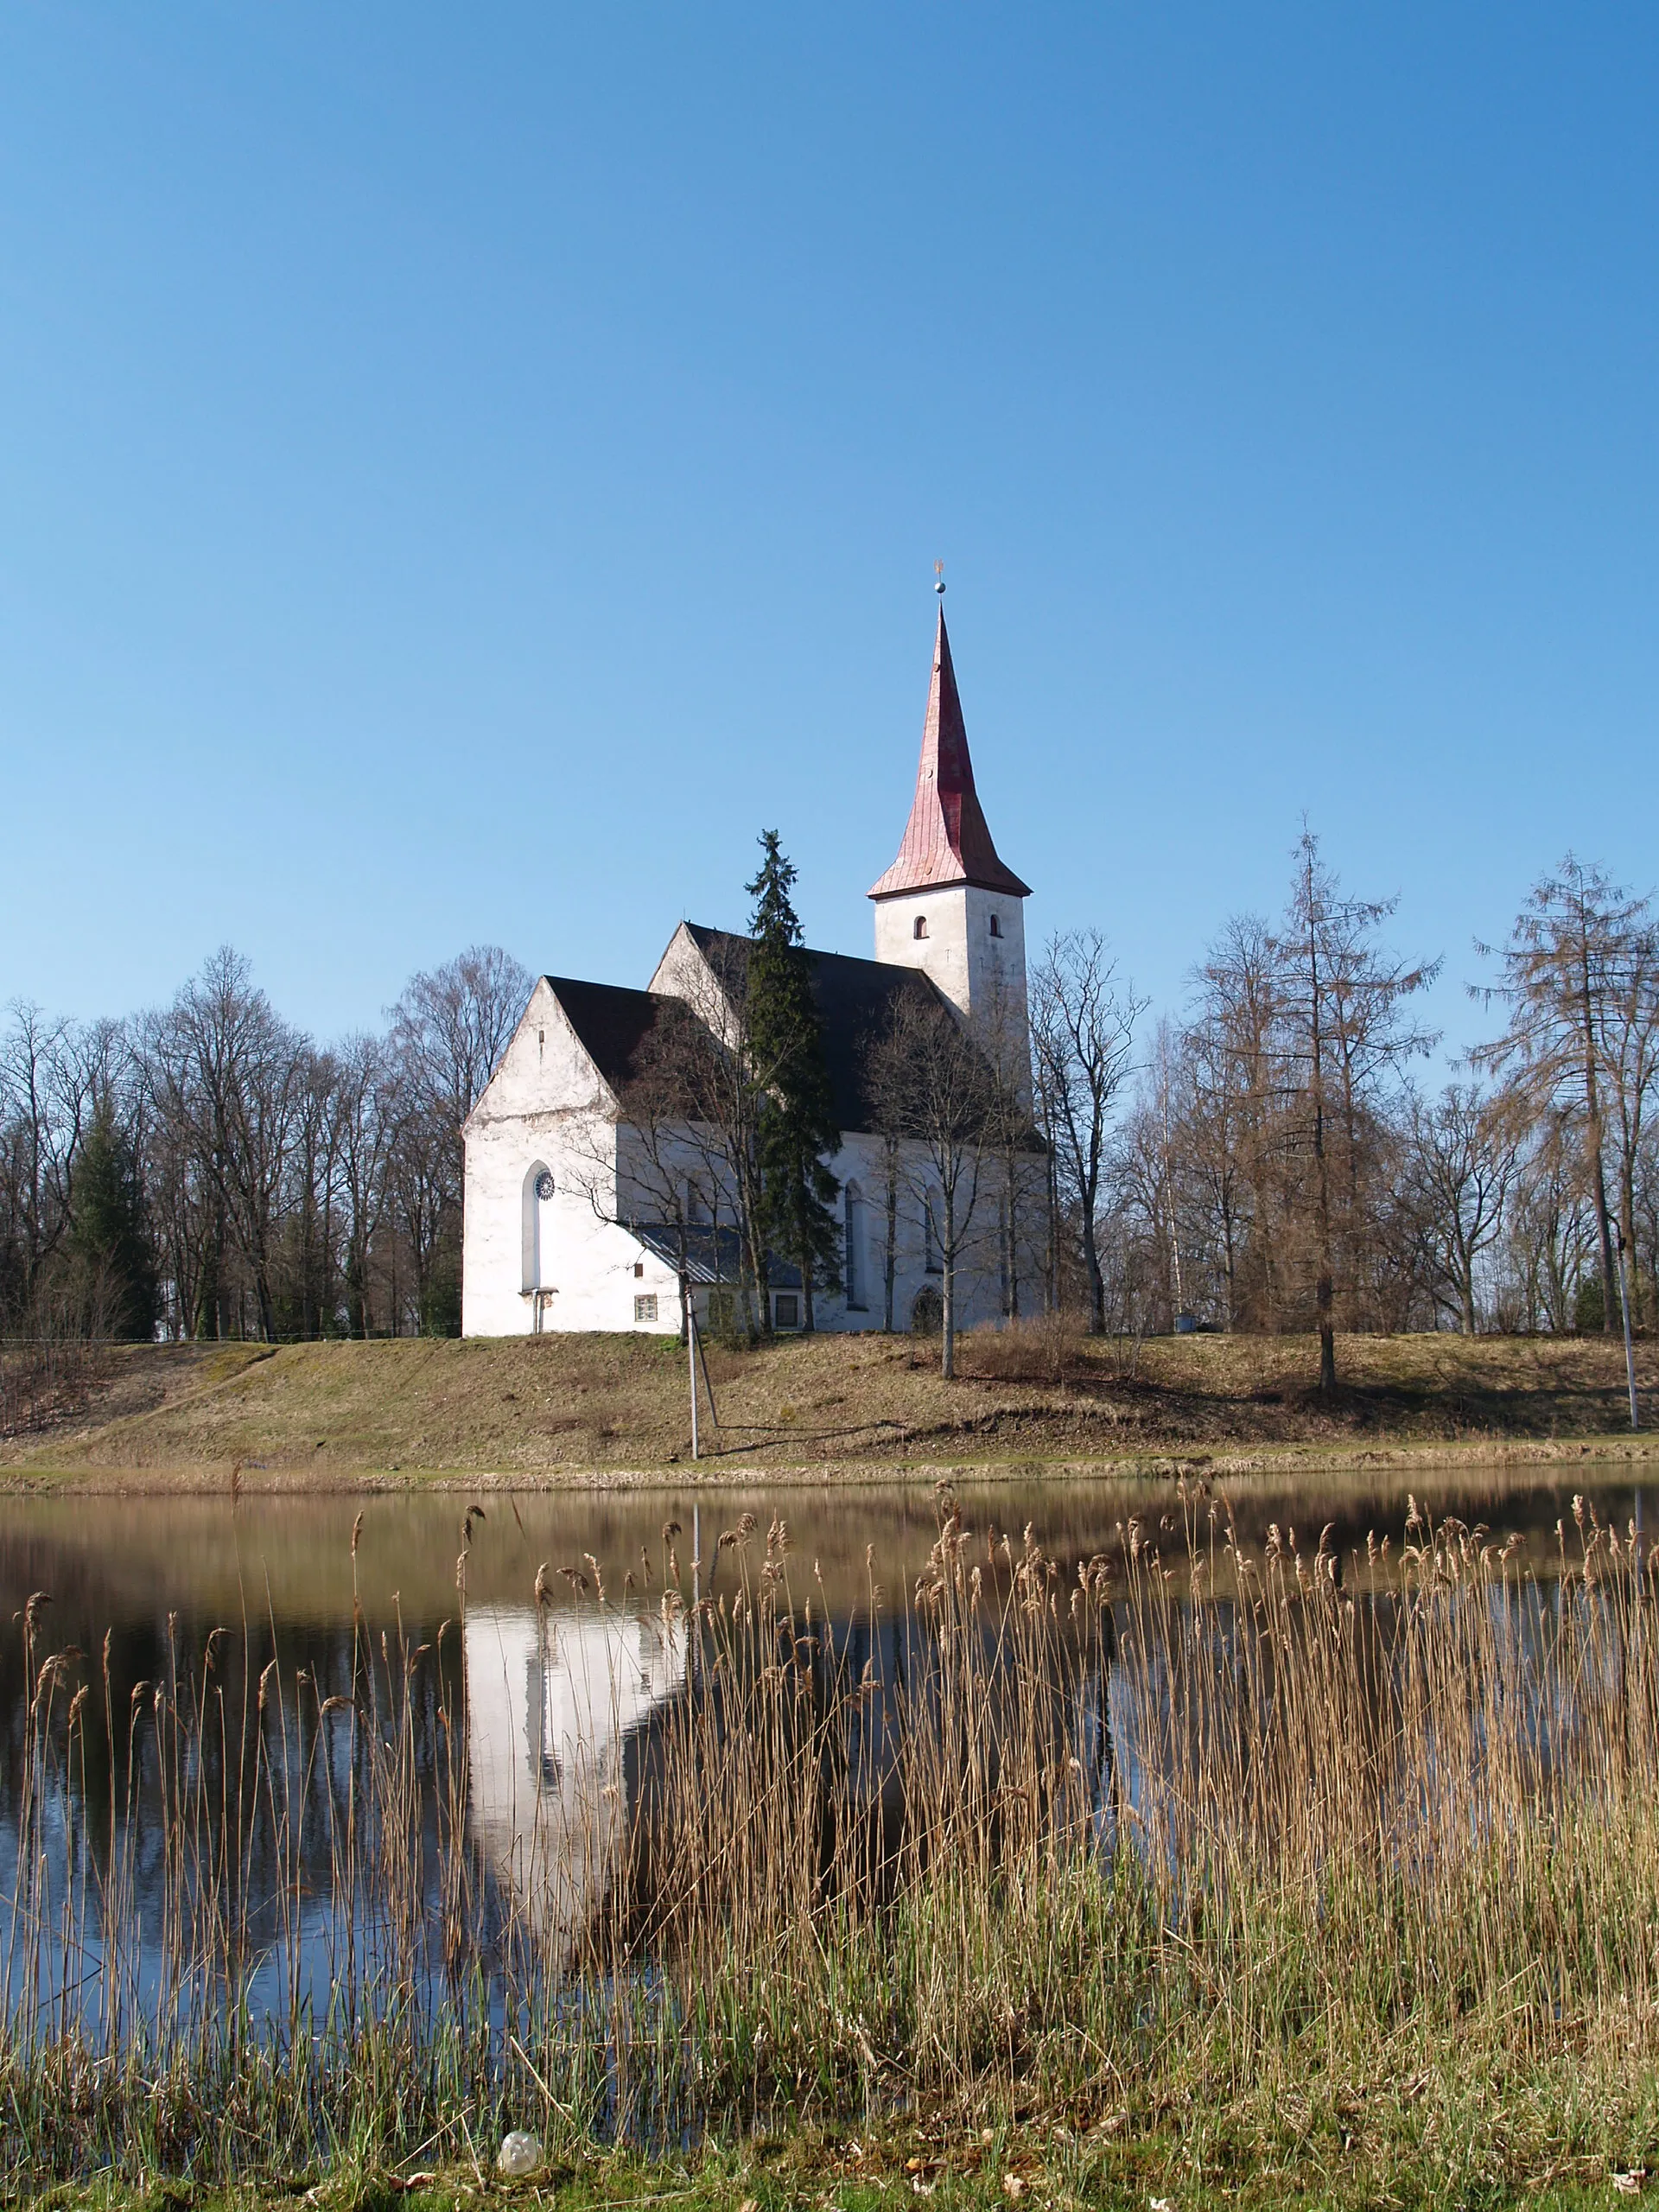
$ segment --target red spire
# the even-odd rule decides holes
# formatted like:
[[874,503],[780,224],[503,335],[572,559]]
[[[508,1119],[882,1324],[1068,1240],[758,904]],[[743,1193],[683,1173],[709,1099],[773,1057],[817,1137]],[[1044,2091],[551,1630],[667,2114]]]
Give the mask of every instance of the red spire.
[[976,795],[970,758],[941,603],[927,711],[914,800],[897,859],[867,895],[874,899],[924,888],[965,883],[1013,896],[1028,896],[1030,889],[1000,861]]

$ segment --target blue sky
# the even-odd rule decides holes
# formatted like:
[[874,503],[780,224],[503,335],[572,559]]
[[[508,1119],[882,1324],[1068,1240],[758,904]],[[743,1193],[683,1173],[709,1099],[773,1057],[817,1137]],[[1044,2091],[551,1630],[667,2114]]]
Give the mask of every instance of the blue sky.
[[946,560],[953,645],[983,799],[1003,856],[1033,885],[1029,932],[1098,924],[1141,988],[1168,1006],[1226,913],[1278,904],[1304,810],[1351,889],[1400,895],[1398,946],[1447,959],[1434,1010],[1453,1041],[1473,1033],[1471,938],[1502,936],[1529,882],[1571,845],[1643,889],[1654,885],[1659,639],[1659,16],[1649,6],[780,6],[33,3],[0,13],[0,988],[86,1016],[159,1001],[221,941],[241,947],[283,1010],[325,1036],[373,1022],[411,969],[493,939],[535,968],[639,983],[679,916],[738,922],[759,829],[781,830],[814,943],[868,950],[868,886],[891,860],[907,810],[928,673],[935,556]]

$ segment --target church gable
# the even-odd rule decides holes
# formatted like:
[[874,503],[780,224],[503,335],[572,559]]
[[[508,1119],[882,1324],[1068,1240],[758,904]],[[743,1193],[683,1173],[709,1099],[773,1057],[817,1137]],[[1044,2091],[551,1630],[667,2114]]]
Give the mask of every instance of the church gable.
[[547,977],[546,981],[561,1012],[613,1100],[621,1101],[630,1085],[651,1070],[666,1017],[677,1011],[677,1001],[658,992],[587,982],[563,977]]
[[468,1136],[493,1122],[524,1110],[526,1094],[536,1088],[544,1061],[544,1032],[548,1021],[557,1018],[545,976],[536,982],[524,1010],[490,1077],[463,1125],[463,1135]]
[[614,1115],[631,1084],[652,1067],[664,1016],[681,1013],[677,1001],[664,995],[546,975],[537,980],[522,1018],[465,1127],[468,1132],[501,1119],[537,1113],[580,1111]]

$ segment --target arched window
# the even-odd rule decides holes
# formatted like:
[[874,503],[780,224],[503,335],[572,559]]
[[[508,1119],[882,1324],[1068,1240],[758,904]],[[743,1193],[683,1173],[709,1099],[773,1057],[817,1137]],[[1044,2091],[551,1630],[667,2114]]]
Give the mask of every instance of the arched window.
[[1002,935],[1001,925],[998,915],[993,912],[989,918],[989,935],[994,938],[1000,938]]
[[850,1310],[862,1311],[865,1307],[861,1244],[862,1241],[862,1197],[856,1181],[847,1184],[844,1193],[844,1250],[843,1274],[846,1304]]
[[555,1193],[555,1179],[544,1164],[538,1160],[527,1169],[521,1192],[521,1288],[529,1294],[545,1287],[544,1271],[549,1255],[543,1215]]
[[928,928],[925,916],[917,915],[913,924],[913,938],[917,940],[923,940],[928,938]]

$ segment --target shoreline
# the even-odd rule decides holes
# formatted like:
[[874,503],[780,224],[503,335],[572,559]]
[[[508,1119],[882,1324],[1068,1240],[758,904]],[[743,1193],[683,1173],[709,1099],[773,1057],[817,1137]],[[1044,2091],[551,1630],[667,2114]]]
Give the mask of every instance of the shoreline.
[[245,1497],[413,1494],[466,1491],[536,1495],[697,1488],[717,1491],[769,1487],[855,1490],[898,1486],[926,1489],[943,1480],[963,1484],[1264,1478],[1304,1472],[1368,1474],[1484,1467],[1659,1463],[1659,1431],[1626,1432],[1571,1438],[1484,1438],[1336,1445],[1326,1442],[1197,1446],[1107,1456],[1043,1456],[862,1460],[747,1461],[678,1460],[638,1467],[567,1466],[543,1470],[238,1463],[228,1459],[127,1465],[35,1463],[0,1465],[0,1498],[89,1497],[203,1497],[230,1493]]

